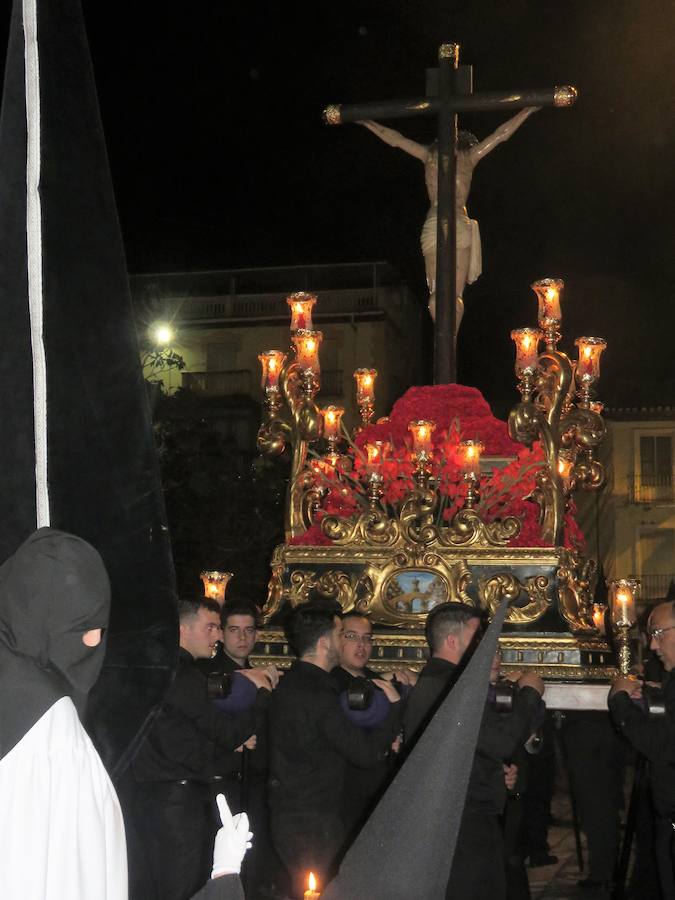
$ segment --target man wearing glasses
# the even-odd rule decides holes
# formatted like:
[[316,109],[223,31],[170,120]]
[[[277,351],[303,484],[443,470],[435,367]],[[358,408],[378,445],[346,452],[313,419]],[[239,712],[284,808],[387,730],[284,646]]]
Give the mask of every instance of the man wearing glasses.
[[373,631],[372,624],[368,616],[356,613],[343,616],[343,631],[339,665],[332,674],[341,690],[346,689],[353,677],[380,678],[387,680],[393,680],[401,684],[413,686],[417,679],[417,674],[412,670],[403,668],[384,673],[378,673],[368,667],[373,648]]
[[[399,669],[385,673],[377,673],[368,666],[373,651],[373,630],[371,620],[365,615],[355,613],[345,615],[342,620],[343,628],[339,664],[331,673],[331,677],[340,692],[345,692],[356,679],[365,678],[370,680],[379,678],[394,682],[399,693],[403,694],[417,679],[417,673],[407,669]],[[397,736],[387,757],[366,768],[348,764],[343,795],[343,816],[348,825],[350,834],[357,833],[381,794],[393,771],[394,759],[401,740]],[[382,716],[387,708],[384,698],[379,706]]]
[[642,701],[642,683],[628,677],[619,677],[614,681],[609,695],[608,704],[614,722],[634,748],[645,756],[651,767],[651,787],[655,818],[655,850],[663,900],[675,900],[675,879],[674,872],[675,850],[675,687],[675,605],[670,601],[656,605],[648,618],[648,633],[651,648],[662,662],[665,672],[661,685],[665,702],[665,716],[656,718],[647,717]]

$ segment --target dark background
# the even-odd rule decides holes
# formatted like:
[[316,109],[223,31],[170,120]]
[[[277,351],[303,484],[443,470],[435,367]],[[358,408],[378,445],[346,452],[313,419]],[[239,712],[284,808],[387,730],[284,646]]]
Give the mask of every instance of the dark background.
[[[130,272],[139,272],[389,259],[424,300],[424,275],[417,241],[427,205],[421,165],[355,125],[328,129],[319,118],[326,103],[421,95],[440,42],[453,39],[462,45],[462,62],[473,64],[476,91],[575,83],[581,96],[573,109],[543,110],[478,166],[468,211],[481,222],[485,274],[466,293],[467,311],[460,338],[459,381],[477,386],[498,403],[513,400],[510,329],[535,322],[535,299],[528,286],[534,278],[561,274],[566,281],[564,333],[569,342],[580,333],[607,337],[600,397],[617,405],[675,403],[675,380],[671,374],[669,334],[673,322],[674,230],[672,222],[674,189],[675,4],[668,0],[523,0],[450,3],[406,0],[215,2],[200,0],[172,8],[160,2],[107,3],[83,0]],[[486,137],[505,117],[493,113],[463,116],[460,124]],[[388,123],[424,143],[433,139],[435,126],[431,119]]]
[[[421,164],[355,125],[331,129],[320,122],[325,104],[421,95],[441,41],[459,41],[463,62],[473,64],[476,91],[575,84],[581,96],[573,109],[543,110],[477,167],[468,212],[480,221],[485,273],[466,293],[466,312],[459,340],[459,381],[478,386],[500,414],[516,400],[509,330],[536,322],[536,302],[528,284],[543,276],[564,276],[564,347],[582,333],[608,339],[598,397],[615,406],[675,405],[675,383],[670,353],[674,282],[675,4],[670,0],[488,0],[459,3],[401,0],[193,2],[175,8],[160,2],[83,0],[96,80],[130,272],[147,272],[389,259],[409,282],[423,306],[427,303],[418,235],[428,207]],[[270,549],[280,536],[285,468],[260,464],[235,473],[222,463],[229,456],[199,412],[159,434],[161,463],[179,581],[189,582],[201,568],[234,568],[242,588],[263,595]],[[460,125],[484,138],[505,119],[494,113],[461,117]],[[435,123],[419,119],[388,123],[423,143],[434,139]],[[430,333],[419,351],[431,370]],[[241,573],[242,545],[253,562]]]

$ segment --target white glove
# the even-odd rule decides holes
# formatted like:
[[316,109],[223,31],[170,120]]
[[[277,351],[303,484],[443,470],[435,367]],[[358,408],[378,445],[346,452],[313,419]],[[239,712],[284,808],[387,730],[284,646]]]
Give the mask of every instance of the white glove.
[[218,794],[216,800],[221,818],[222,826],[217,833],[215,840],[214,849],[213,867],[211,877],[215,878],[227,874],[239,874],[246,850],[250,848],[253,835],[249,830],[249,821],[246,813],[240,813],[232,817],[224,794]]

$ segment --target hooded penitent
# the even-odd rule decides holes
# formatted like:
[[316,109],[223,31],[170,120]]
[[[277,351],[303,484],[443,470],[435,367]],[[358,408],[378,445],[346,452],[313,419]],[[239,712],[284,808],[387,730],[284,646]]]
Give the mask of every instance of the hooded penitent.
[[5,900],[127,900],[126,844],[122,815],[112,784],[71,703],[83,701],[99,676],[104,656],[104,643],[90,647],[82,638],[90,632],[107,627],[110,602],[109,581],[100,555],[80,538],[44,527],[34,533],[0,569],[0,795],[3,799],[0,820],[0,896]]
[[127,282],[127,275],[91,65],[79,0],[14,0],[0,120],[0,415],[3,431],[0,454],[0,562],[8,558],[35,529],[49,525],[80,536],[99,550],[110,578],[112,601],[105,661],[87,709],[87,719],[102,756],[111,771],[122,771],[169,683],[177,652],[174,576],[158,468]]
[[89,544],[79,538],[48,528],[42,528],[33,534],[0,569],[0,751],[0,759],[7,755],[33,726],[61,697],[69,696],[78,704],[84,699],[96,682],[103,663],[105,642],[93,647],[85,645],[81,635],[92,629],[105,629],[108,622],[110,603],[110,585],[101,557]]

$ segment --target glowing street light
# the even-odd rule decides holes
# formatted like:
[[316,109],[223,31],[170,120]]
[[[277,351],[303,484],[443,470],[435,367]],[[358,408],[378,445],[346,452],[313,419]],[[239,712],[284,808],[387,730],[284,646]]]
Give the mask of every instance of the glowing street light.
[[158,347],[168,347],[175,339],[175,333],[172,327],[167,322],[155,322],[150,326],[149,333],[150,338],[154,345]]

